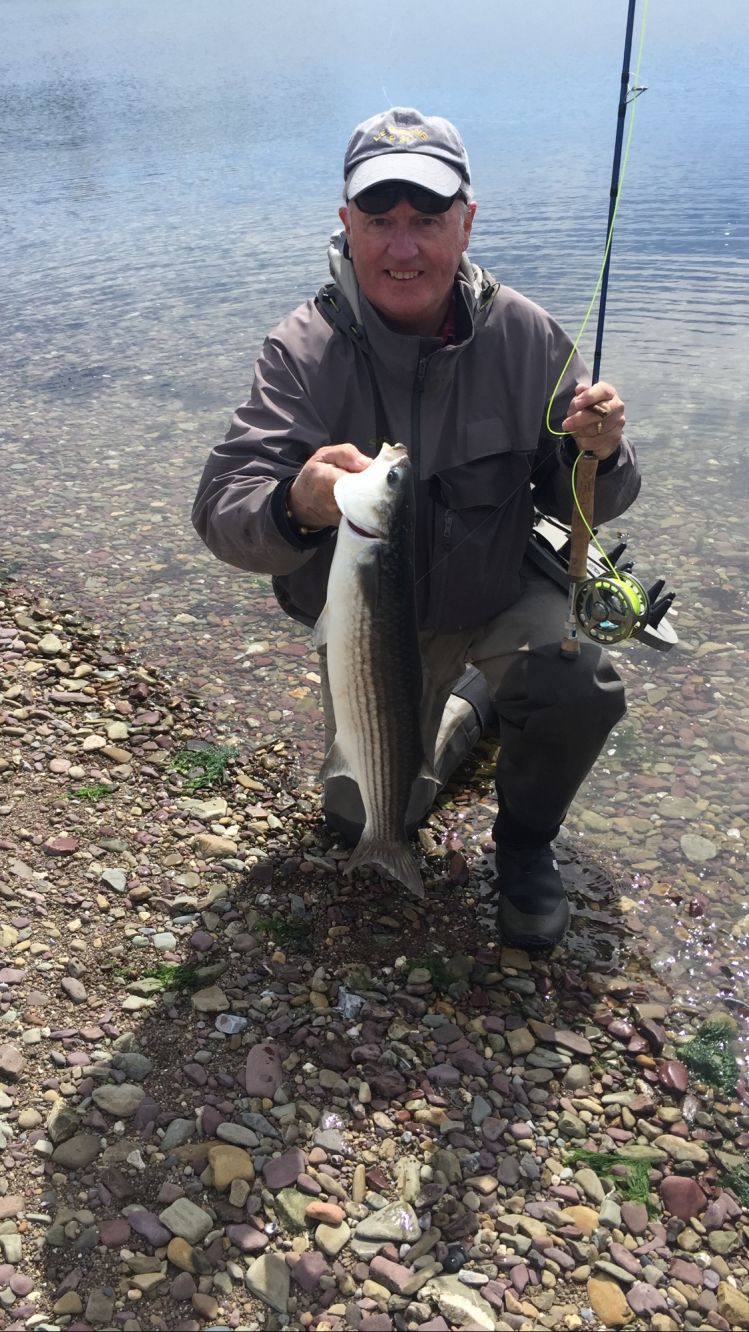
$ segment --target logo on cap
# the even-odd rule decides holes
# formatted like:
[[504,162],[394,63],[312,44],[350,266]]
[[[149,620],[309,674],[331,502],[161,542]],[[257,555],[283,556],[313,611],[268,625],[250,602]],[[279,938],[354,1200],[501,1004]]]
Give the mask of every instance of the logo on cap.
[[374,143],[385,141],[390,145],[399,144],[410,145],[418,140],[429,141],[429,134],[420,127],[397,127],[391,122],[372,137]]

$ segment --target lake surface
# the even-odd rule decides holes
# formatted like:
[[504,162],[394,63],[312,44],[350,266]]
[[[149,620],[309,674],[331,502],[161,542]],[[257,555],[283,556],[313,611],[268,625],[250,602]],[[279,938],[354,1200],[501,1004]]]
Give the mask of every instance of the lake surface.
[[[405,103],[453,118],[467,139],[479,205],[471,256],[577,330],[595,285],[604,241],[626,5],[544,0],[524,7],[468,1],[431,17],[390,3],[262,6],[238,0],[115,4],[113,0],[5,0],[0,11],[1,277],[4,333],[0,380],[2,456],[0,563],[40,578],[234,717],[238,736],[272,722],[280,735],[293,735],[312,775],[320,758],[321,734],[309,637],[275,611],[268,583],[221,566],[200,546],[188,519],[204,457],[249,389],[254,359],[267,329],[326,280],[325,242],[337,223],[342,152],[353,124],[377,110]],[[679,646],[667,655],[629,644],[615,654],[629,686],[630,710],[573,809],[566,831],[574,846],[610,858],[630,884],[627,920],[651,966],[697,1004],[746,996],[749,678],[745,589],[749,570],[745,428],[749,347],[748,24],[746,7],[661,0],[648,19],[632,150],[614,243],[603,369],[622,394],[645,474],[642,498],[624,520],[640,578],[662,574],[677,592]],[[486,836],[492,818],[480,801],[465,823],[468,846]],[[592,356],[593,325],[581,346]]]

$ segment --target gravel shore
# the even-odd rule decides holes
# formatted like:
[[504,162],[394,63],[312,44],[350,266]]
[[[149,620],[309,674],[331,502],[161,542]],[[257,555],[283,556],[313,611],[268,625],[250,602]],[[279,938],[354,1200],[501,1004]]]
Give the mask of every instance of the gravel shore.
[[[0,592],[0,1328],[16,1329],[311,1329],[317,1332],[476,1329],[749,1329],[749,1168],[749,1092],[730,1051],[735,1020],[686,1008],[629,948],[617,885],[603,867],[562,852],[562,867],[577,911],[572,944],[541,960],[502,946],[496,938],[490,853],[470,860],[443,809],[436,809],[420,837],[427,894],[422,903],[366,872],[344,878],[345,852],[323,832],[317,790],[301,777],[293,745],[253,734],[252,745],[220,731],[199,697],[185,696],[71,611],[10,582]],[[706,1081],[691,1040],[708,1018],[723,1081]]]

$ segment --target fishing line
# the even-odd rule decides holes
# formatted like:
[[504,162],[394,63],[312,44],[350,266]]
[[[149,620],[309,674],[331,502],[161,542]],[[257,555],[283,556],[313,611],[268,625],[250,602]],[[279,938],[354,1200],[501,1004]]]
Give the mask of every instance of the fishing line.
[[[551,412],[564,378],[590,320],[597,298],[601,293],[601,305],[593,368],[599,363],[605,305],[605,283],[610,256],[614,229],[629,161],[635,118],[635,104],[643,88],[639,82],[649,4],[649,0],[644,0],[639,35],[639,42],[633,83],[629,83],[629,70],[623,76],[627,94],[620,105],[622,116],[626,106],[632,107],[620,172],[612,187],[615,198],[611,210],[602,260],[590,302],[550,397],[545,416],[545,427],[549,436],[562,438],[568,433],[551,425]],[[580,505],[576,484],[577,466],[583,454],[581,450],[573,464],[571,482],[573,501],[587,533],[599,552],[605,567],[610,570],[611,577],[591,581],[591,589],[595,581],[610,606],[617,602],[628,620],[628,637],[646,622],[649,609],[647,598],[637,580],[627,577],[617,570],[601,546]],[[539,461],[526,477],[515,487],[499,506],[493,508],[472,531],[435,562],[416,581],[417,585],[449,559],[467,541],[473,538],[490,519],[495,517],[530,481],[542,466],[552,460],[555,455],[549,455]],[[590,636],[606,641],[600,622],[590,621],[586,629]],[[613,638],[613,625],[611,641],[617,641],[623,635]],[[627,40],[631,38],[631,18]],[[595,607],[600,613],[600,601]]]
[[626,104],[632,108],[614,206],[611,215],[601,265],[590,302],[574,342],[551,395],[546,414],[546,429],[551,436],[563,437],[566,432],[554,429],[551,423],[551,411],[562,382],[586,329],[603,283],[607,263],[609,259],[613,237],[614,227],[622,195],[623,185],[626,175],[634,127],[637,97],[644,90],[639,84],[639,76],[644,46],[645,30],[650,0],[644,0],[634,81],[629,88],[631,95]]

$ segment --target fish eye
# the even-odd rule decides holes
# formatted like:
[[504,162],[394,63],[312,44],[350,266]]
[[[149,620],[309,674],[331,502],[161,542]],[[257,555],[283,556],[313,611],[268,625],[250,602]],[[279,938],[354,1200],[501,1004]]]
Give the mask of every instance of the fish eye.
[[387,483],[392,486],[397,484],[399,477],[399,473],[397,467],[391,467],[388,472],[386,478]]

